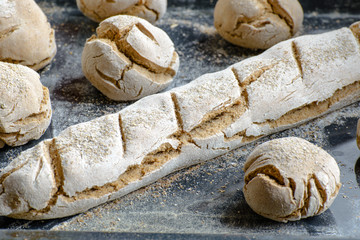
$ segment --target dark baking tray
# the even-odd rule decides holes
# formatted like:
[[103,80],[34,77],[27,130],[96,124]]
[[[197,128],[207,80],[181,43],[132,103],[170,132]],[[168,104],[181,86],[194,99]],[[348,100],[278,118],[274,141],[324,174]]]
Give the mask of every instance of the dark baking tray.
[[[147,187],[134,192],[118,200],[95,208],[83,214],[67,218],[43,221],[26,221],[0,217],[0,238],[28,239],[59,239],[70,238],[87,239],[96,238],[171,239],[194,238],[210,239],[287,238],[360,238],[360,152],[356,146],[355,139],[356,123],[360,113],[359,102],[296,128],[267,137],[202,164],[172,174]],[[286,136],[300,136],[326,149],[337,161],[341,170],[341,180],[343,185],[337,198],[329,210],[319,216],[285,224],[271,221],[258,216],[246,204],[241,190],[243,185],[243,164],[247,156],[255,146],[270,139]],[[15,148],[6,147],[0,150],[0,167],[4,167],[23,150],[33,146],[41,140],[55,136],[68,126],[120,110],[131,103],[120,103],[109,100],[98,92],[84,77],[81,71],[81,53],[85,40],[93,34],[97,24],[84,17],[77,9],[75,1],[55,0],[37,0],[55,29],[58,50],[55,60],[47,67],[40,72],[42,83],[50,89],[53,111],[52,123],[43,137],[24,146]],[[216,0],[169,0],[167,14],[156,24],[167,32],[174,42],[181,60],[181,66],[173,84],[169,88],[186,84],[202,74],[217,71],[246,58],[261,53],[261,51],[249,50],[234,46],[223,40],[216,32],[213,26],[213,10]],[[360,0],[331,0],[327,1],[301,0],[305,13],[304,27],[299,34],[318,33],[339,28],[360,20]]]

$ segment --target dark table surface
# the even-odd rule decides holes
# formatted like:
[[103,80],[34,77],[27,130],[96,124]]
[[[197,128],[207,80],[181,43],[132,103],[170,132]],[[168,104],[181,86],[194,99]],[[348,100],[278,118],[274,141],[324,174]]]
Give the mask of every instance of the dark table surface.
[[[175,239],[190,238],[216,239],[281,238],[360,238],[360,153],[355,144],[356,121],[360,115],[360,104],[356,103],[352,105],[300,126],[269,136],[210,161],[172,174],[145,188],[141,189],[113,202],[105,204],[79,215],[61,219],[42,221],[26,221],[0,217],[0,238],[29,239],[87,239],[104,237],[108,239],[117,238]],[[319,216],[285,224],[268,220],[254,213],[246,204],[242,191],[244,174],[242,170],[245,159],[255,146],[270,139],[286,136],[297,136],[308,140],[327,150],[338,162],[341,172],[342,187],[338,196],[329,210]],[[53,112],[52,124],[41,139],[17,148],[5,148],[0,150],[0,167],[4,167],[23,150],[33,146],[41,140],[55,136],[66,127],[110,113],[117,112],[131,103],[120,103],[109,100],[94,88],[84,77],[81,70],[81,52],[86,39],[94,33],[97,24],[83,16],[76,6],[75,1],[61,0],[36,0],[55,29],[58,51],[54,61],[44,69],[40,71],[42,83],[50,89]],[[213,9],[216,1],[208,0],[169,0],[167,13],[156,25],[165,30],[173,41],[180,56],[181,65],[178,73],[170,88],[188,83],[202,74],[221,70],[234,63],[262,52],[249,50],[231,45],[220,37],[213,26]],[[360,0],[325,1],[303,0],[301,3],[305,11],[304,27],[299,34],[314,34],[339,28],[360,20]]]

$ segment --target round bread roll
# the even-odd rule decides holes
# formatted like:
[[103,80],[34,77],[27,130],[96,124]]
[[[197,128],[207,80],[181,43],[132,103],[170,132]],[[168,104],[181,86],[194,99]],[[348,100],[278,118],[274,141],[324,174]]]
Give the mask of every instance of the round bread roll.
[[158,20],[165,14],[167,7],[167,0],[114,0],[110,1],[106,0],[76,0],[79,10],[86,16],[94,21],[99,22],[104,20],[109,17],[117,15],[128,15],[137,16],[147,20],[152,23],[156,22]]
[[22,145],[33,139],[38,139],[43,134],[50,124],[51,118],[51,107],[48,89],[41,84],[39,74],[27,67],[21,65],[2,62],[0,62],[0,144],[0,148],[4,147],[6,144],[10,146],[17,146]]
[[243,189],[246,201],[253,210],[260,215],[273,220],[282,222],[293,221],[317,215],[328,209],[336,197],[341,186],[340,179],[340,171],[336,162],[332,156],[322,149],[305,140],[294,137],[288,137],[274,140],[264,143],[259,146],[251,153],[246,162],[244,167],[245,173],[245,185]]
[[54,30],[50,26],[45,15],[34,0],[1,0],[0,5],[0,61],[3,61],[27,66],[35,70],[39,70],[51,62],[56,53],[56,46],[54,34]]
[[175,76],[179,66],[179,58],[174,48],[174,44],[165,32],[146,21],[137,17],[125,15],[119,15],[107,19],[100,23],[96,31],[97,35],[88,39],[83,50],[82,57],[82,67],[85,77],[99,90],[105,95],[111,99],[118,101],[122,101],[135,100],[162,90],[170,84]]
[[303,10],[298,0],[219,0],[215,6],[214,15],[214,24],[220,35],[226,40],[236,45],[247,48],[258,49],[266,49],[274,45],[279,42],[290,38],[299,30],[302,25],[303,17]]

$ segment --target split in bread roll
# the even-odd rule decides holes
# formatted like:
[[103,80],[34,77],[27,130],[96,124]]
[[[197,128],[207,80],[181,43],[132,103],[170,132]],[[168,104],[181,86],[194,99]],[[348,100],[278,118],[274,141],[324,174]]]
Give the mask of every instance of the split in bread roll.
[[149,184],[170,173],[182,168],[208,160],[269,134],[288,128],[293,127],[358,100],[360,95],[360,48],[357,28],[359,22],[348,28],[342,28],[338,30],[318,35],[304,36],[280,43],[258,56],[249,58],[222,71],[204,75],[186,85],[167,92],[146,97],[140,100],[117,113],[97,118],[91,121],[69,127],[58,136],[40,143],[36,146],[23,152],[3,170],[0,176],[0,214],[14,218],[33,219],[44,219],[64,217],[85,211],[100,204],[117,198]]
[[46,16],[34,0],[1,0],[0,5],[0,61],[10,62],[11,63],[24,65],[33,69],[38,70],[49,64],[56,54],[56,46],[54,29],[51,28]]

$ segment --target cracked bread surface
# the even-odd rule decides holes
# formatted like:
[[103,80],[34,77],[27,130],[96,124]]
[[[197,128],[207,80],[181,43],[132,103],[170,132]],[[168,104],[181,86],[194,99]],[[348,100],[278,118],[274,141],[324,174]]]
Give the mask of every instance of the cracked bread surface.
[[35,70],[38,70],[49,64],[56,54],[55,30],[51,28],[46,16],[34,0],[20,0],[14,1],[8,0],[0,1],[0,61],[10,62],[16,64],[21,64],[29,67]]
[[[185,85],[166,92],[145,97],[117,113],[72,126],[56,137],[41,143],[42,147],[32,148],[21,154],[8,166],[1,171],[0,178],[0,214],[15,218],[32,219],[46,219],[62,217],[77,214],[107,201],[121,197],[179,169],[206,161],[269,134],[298,125],[358,100],[360,96],[360,70],[357,65],[360,61],[360,48],[356,32],[351,32],[359,22],[350,27],[318,35],[300,37],[278,44],[256,57],[247,59],[218,72],[204,75]],[[47,181],[45,190],[35,181],[43,179],[35,176],[44,173]],[[318,61],[321,54],[309,55],[312,44],[317,51],[322,51],[324,60]],[[42,195],[37,206],[28,200],[36,201],[36,193]],[[317,73],[317,69],[323,69],[322,65],[330,66],[327,72]],[[323,44],[310,43],[301,45],[310,38]],[[308,186],[317,185],[319,180],[312,178]],[[306,70],[312,64],[320,65],[311,71]],[[96,169],[106,174],[99,174],[90,167],[92,163]],[[327,82],[333,75],[339,77],[335,81]],[[32,167],[30,171],[23,171],[29,163]],[[337,73],[344,68],[348,70],[342,74]],[[41,168],[49,168],[53,169],[49,173]],[[289,180],[290,187],[295,182]],[[32,160],[27,158],[33,154]],[[267,179],[267,175],[259,180]]]
[[27,67],[10,63],[0,62],[0,145],[18,146],[24,144],[33,139],[38,139],[46,130],[50,123],[52,114],[49,93],[48,89],[41,84],[39,74]]
[[97,35],[88,39],[83,50],[82,57],[82,66],[83,72],[87,79],[99,90],[105,95],[111,99],[118,101],[124,101],[135,100],[162,90],[168,86],[172,81],[179,67],[179,57],[175,50],[173,43],[166,33],[145,20],[135,17],[122,15],[109,18],[100,23],[96,31]]
[[289,137],[269,141],[262,144],[255,148],[246,161],[244,167],[245,174],[244,178],[245,184],[243,190],[245,198],[250,207],[258,214],[276,221],[284,222],[297,220],[321,214],[328,209],[336,197],[341,186],[340,179],[340,170],[334,158],[324,150],[303,139],[294,137]]
[[214,25],[221,36],[226,40],[236,45],[243,47],[255,49],[266,49],[282,41],[290,38],[296,34],[302,26],[303,16],[303,10],[298,0],[219,0],[216,4],[214,11]]
[[154,23],[158,20],[165,14],[167,7],[167,0],[108,0],[76,0],[77,5],[80,11],[86,16],[92,20],[96,22],[100,22],[110,17],[117,15],[127,15],[136,16],[145,19],[150,22]]

